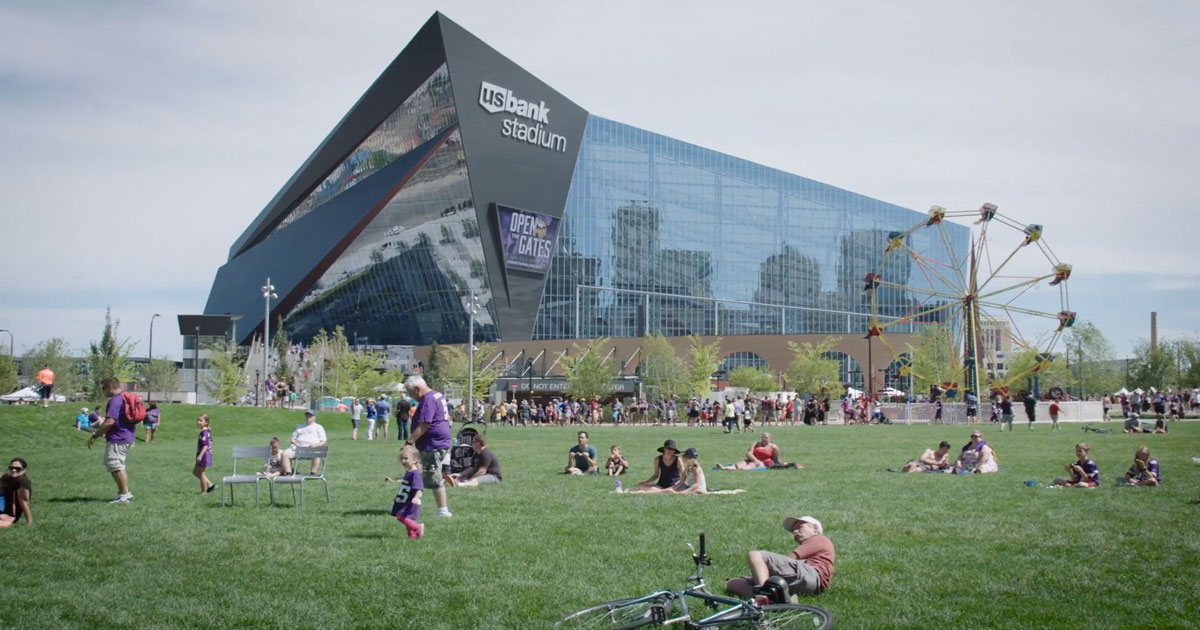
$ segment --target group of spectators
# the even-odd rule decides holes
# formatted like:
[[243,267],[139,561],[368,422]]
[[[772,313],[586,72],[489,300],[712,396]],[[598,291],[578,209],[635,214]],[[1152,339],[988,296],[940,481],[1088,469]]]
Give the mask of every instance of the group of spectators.
[[[477,400],[470,416],[473,421],[526,426],[530,425],[565,426],[571,425],[634,424],[672,425],[684,417],[688,426],[699,425],[724,426],[727,432],[750,430],[753,424],[825,424],[830,407],[829,398],[806,397],[800,398],[794,394],[761,396],[747,395],[700,399],[695,397],[683,401],[676,396],[660,397],[653,403],[644,398],[625,400],[615,396],[607,405],[598,399],[576,399],[569,397],[555,397],[545,401],[524,397],[491,405]],[[465,407],[460,404],[455,410],[455,419],[468,419]]]

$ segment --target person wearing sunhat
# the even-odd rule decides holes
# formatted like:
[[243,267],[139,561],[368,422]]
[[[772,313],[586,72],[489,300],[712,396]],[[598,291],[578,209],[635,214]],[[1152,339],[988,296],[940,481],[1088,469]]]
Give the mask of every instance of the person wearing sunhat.
[[672,487],[679,483],[682,477],[682,463],[677,456],[678,452],[675,441],[671,439],[667,439],[662,447],[657,449],[660,454],[653,460],[652,473],[648,479],[637,484],[636,489],[644,490],[656,487],[664,490]]
[[790,533],[799,546],[786,555],[754,549],[748,553],[747,559],[752,576],[731,578],[726,584],[726,589],[729,593],[744,597],[751,597],[773,576],[781,577],[791,584],[791,592],[799,594],[818,594],[827,588],[834,572],[834,546],[831,540],[824,536],[822,522],[811,516],[787,517],[783,523],[783,528]]
[[662,487],[656,484],[644,487],[640,483],[634,493],[665,493],[688,494],[707,494],[707,486],[704,472],[698,461],[698,454],[696,448],[688,448],[679,456],[681,475],[676,483],[667,487]]

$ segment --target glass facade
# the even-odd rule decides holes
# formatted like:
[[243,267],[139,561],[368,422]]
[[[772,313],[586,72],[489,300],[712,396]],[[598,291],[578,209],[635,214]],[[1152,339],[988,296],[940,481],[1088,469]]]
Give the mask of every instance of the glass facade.
[[304,199],[280,221],[275,230],[283,229],[293,222],[369,177],[395,160],[453,126],[457,121],[447,66],[443,64],[426,80],[374,131]]
[[344,326],[346,336],[371,345],[425,345],[434,342],[460,342],[466,340],[469,319],[465,309],[469,295],[474,291],[484,308],[476,317],[476,338],[486,342],[498,338],[492,307],[492,294],[487,281],[482,246],[460,135],[457,128],[442,142],[362,232],[312,286],[284,322],[288,333],[294,339],[310,339],[321,327],[329,331],[334,323]]
[[[795,334],[799,333],[864,334],[871,311],[869,294],[863,291],[865,277],[874,272],[893,283],[945,292],[947,283],[925,261],[947,261],[947,248],[962,262],[968,248],[968,228],[948,223],[935,230],[917,230],[903,240],[908,250],[885,257],[883,253],[892,238],[923,221],[926,215],[791,174],[592,115],[588,121],[566,205],[558,243],[534,329],[533,339],[636,337],[657,332],[669,335]],[[891,287],[876,291],[879,315],[895,317],[929,308],[940,298]]]

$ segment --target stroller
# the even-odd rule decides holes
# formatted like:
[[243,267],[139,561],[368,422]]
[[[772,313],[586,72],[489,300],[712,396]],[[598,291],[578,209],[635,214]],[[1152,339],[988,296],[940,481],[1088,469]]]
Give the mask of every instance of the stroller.
[[[460,473],[470,467],[475,454],[473,447],[475,437],[479,435],[486,435],[487,425],[483,423],[469,422],[462,426],[457,435],[455,444],[452,448],[449,459],[449,473],[454,474]],[[474,427],[483,426],[482,433]]]

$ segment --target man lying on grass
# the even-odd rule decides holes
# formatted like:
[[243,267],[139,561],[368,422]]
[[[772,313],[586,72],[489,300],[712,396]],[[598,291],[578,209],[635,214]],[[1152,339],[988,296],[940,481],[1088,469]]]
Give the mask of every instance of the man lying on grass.
[[748,553],[747,559],[752,576],[733,578],[726,582],[726,591],[742,597],[752,597],[773,576],[780,576],[789,583],[793,593],[816,594],[826,590],[833,574],[835,553],[833,543],[823,535],[823,526],[818,520],[810,516],[786,518],[782,527],[791,533],[798,546],[786,555],[768,551],[754,550]]
[[951,465],[948,459],[948,452],[951,446],[949,442],[943,440],[936,449],[926,449],[922,455],[918,459],[910,461],[902,467],[901,472],[911,473],[916,472],[920,472],[947,471],[951,469]]

